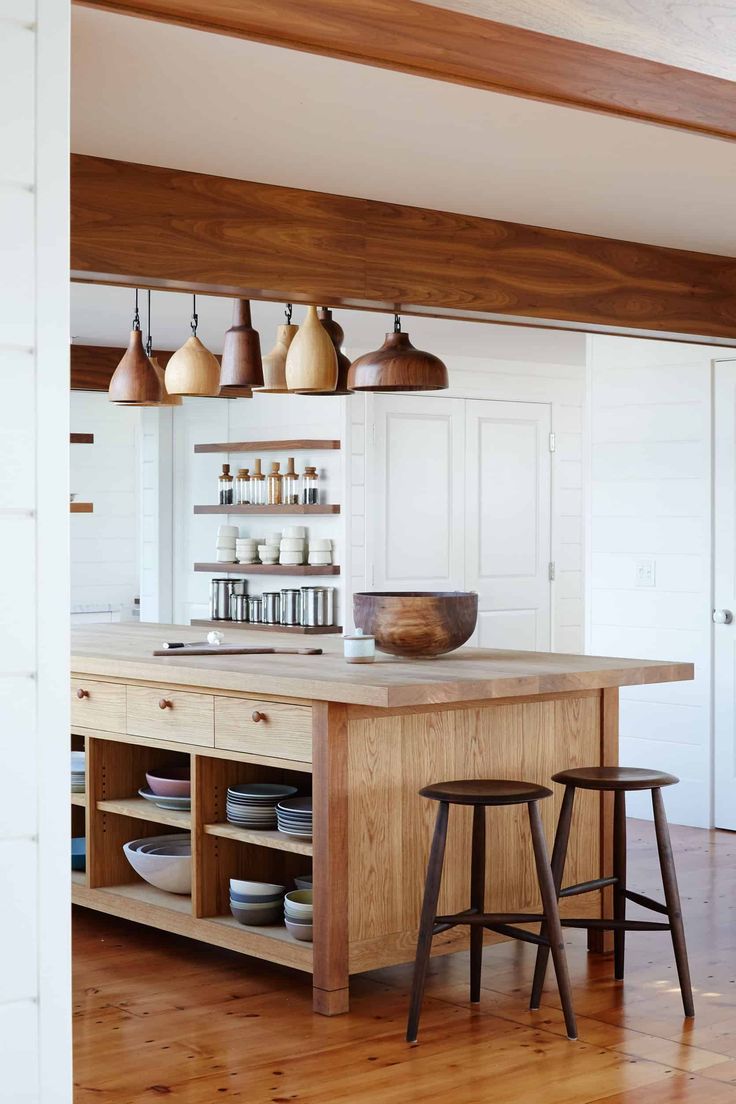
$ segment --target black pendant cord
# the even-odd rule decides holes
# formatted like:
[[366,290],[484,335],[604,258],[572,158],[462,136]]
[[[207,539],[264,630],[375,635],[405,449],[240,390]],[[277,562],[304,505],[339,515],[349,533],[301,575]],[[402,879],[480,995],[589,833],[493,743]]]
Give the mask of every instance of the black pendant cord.
[[149,288],[147,291],[147,336],[145,348],[146,354],[150,359],[153,350],[151,330],[151,292]]
[[394,314],[394,333],[401,333],[401,320],[399,314]]
[[198,318],[196,310],[196,294],[193,294],[193,300],[192,317],[190,325],[192,332],[192,336],[196,336],[197,332],[198,322]]
[[139,296],[138,290],[136,287],[135,292],[135,307],[133,325],[133,329],[136,331],[140,331],[141,327],[140,325],[139,306],[138,296]]
[[285,317],[287,325],[291,324],[292,313],[293,311],[293,306],[290,302],[285,305]]

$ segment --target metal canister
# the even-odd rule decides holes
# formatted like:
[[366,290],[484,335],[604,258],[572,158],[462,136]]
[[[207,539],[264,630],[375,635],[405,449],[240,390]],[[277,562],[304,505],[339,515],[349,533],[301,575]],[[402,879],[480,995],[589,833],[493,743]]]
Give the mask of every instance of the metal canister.
[[248,597],[243,593],[232,593],[230,597],[230,612],[231,620],[235,621],[244,622],[248,621]]
[[262,619],[262,600],[260,596],[251,596],[247,598],[248,606],[248,620],[252,623],[261,623]]
[[281,624],[286,625],[299,625],[301,616],[301,590],[288,588],[281,590]]
[[262,622],[270,624],[278,624],[280,621],[280,609],[281,597],[280,592],[276,591],[270,592],[267,591],[262,593]]
[[305,626],[323,626],[328,624],[327,617],[327,588],[319,587],[304,587],[302,591],[302,611],[301,624]]
[[325,587],[326,597],[326,618],[325,625],[332,626],[337,623],[336,610],[336,601],[337,589],[334,587]]
[[232,579],[232,589],[231,593],[237,595],[247,595],[248,582],[247,579]]
[[210,620],[230,620],[230,598],[235,580],[225,577],[211,578],[210,591]]

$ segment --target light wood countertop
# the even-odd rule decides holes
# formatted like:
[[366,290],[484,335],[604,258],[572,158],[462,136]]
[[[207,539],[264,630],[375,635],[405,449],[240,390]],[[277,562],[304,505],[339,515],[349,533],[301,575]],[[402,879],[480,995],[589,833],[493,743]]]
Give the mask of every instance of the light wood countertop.
[[692,663],[484,649],[466,647],[437,659],[408,661],[378,653],[374,664],[349,664],[343,659],[341,637],[295,637],[223,627],[226,643],[241,643],[245,646],[322,647],[322,656],[286,655],[155,657],[151,654],[164,640],[189,642],[203,639],[205,634],[201,628],[146,623],[91,626],[72,632],[71,671],[76,675],[148,681],[166,685],[224,690],[388,708],[484,700],[687,680],[695,677]]

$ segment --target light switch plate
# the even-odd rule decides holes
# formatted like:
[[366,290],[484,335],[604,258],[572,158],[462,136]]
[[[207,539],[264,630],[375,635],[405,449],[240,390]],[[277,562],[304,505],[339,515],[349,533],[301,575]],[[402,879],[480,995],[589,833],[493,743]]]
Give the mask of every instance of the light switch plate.
[[635,582],[637,587],[654,587],[656,584],[656,560],[648,558],[646,559],[639,559],[636,561],[635,576]]

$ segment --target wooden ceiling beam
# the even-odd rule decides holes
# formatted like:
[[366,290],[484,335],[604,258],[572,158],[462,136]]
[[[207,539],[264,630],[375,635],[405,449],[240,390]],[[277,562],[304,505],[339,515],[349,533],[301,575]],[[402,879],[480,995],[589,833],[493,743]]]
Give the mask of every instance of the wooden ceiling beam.
[[76,0],[85,6],[190,27],[503,93],[640,120],[729,139],[736,139],[736,83],[705,74],[409,0]]
[[[70,349],[70,382],[71,390],[97,391],[107,391],[111,377],[126,350],[124,346],[114,347],[81,344],[71,344]],[[174,352],[154,350],[154,354],[163,369]]]
[[592,331],[709,339],[736,344],[736,259],[419,208],[73,154],[71,168],[71,263],[72,279],[270,300],[352,307],[484,321],[553,325]]

